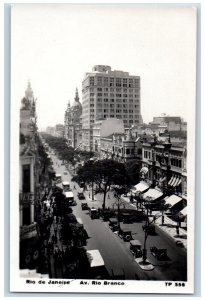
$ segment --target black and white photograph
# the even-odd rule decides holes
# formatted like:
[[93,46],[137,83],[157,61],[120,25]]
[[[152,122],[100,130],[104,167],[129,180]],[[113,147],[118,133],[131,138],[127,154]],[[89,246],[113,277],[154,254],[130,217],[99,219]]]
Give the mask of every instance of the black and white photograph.
[[11,124],[10,141],[11,145],[10,176],[10,292],[107,293],[137,293],[192,294],[194,290],[194,261],[195,203],[195,127],[196,91],[197,10],[195,6],[129,4],[15,4],[11,5]]

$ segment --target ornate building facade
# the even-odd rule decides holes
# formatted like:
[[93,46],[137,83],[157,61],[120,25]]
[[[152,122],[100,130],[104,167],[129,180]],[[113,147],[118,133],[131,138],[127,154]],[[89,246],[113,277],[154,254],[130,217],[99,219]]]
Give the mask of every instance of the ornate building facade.
[[39,182],[39,163],[37,158],[38,154],[37,145],[37,128],[36,119],[37,121],[36,112],[36,99],[34,99],[33,92],[29,81],[25,94],[25,95],[21,101],[20,116],[20,149],[19,160],[20,168],[19,166],[20,175],[19,192],[19,196],[20,204],[19,202],[20,214],[20,233],[22,239],[29,237],[36,234],[36,225],[35,206],[36,204],[38,191],[37,182]]
[[73,147],[75,148],[80,146],[82,141],[82,106],[79,100],[78,89],[76,89],[75,97],[72,106],[70,104],[70,100],[68,103],[67,109],[66,109],[64,118],[65,130],[64,136],[67,140],[68,141],[68,145]]

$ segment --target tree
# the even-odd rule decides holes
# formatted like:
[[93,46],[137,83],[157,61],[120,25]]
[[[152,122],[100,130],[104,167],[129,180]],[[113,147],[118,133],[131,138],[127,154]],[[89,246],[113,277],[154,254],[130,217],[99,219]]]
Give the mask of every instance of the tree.
[[72,179],[78,182],[83,182],[86,184],[96,184],[96,188],[95,193],[103,193],[103,209],[105,208],[106,196],[109,191],[110,191],[112,186],[115,185],[123,186],[127,184],[128,186],[130,179],[125,168],[124,164],[112,160],[106,159],[105,160],[93,161],[88,162],[82,167],[78,170],[77,175]]
[[131,180],[131,182],[133,185],[140,181],[140,174],[141,162],[136,160],[132,160],[127,162],[126,161],[125,165],[127,172]]

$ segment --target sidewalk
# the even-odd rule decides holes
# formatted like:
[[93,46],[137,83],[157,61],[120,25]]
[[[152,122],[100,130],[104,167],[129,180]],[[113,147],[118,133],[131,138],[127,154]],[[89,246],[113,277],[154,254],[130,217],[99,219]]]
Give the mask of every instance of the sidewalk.
[[[160,212],[159,211],[155,211],[153,215],[153,216],[149,216],[149,221],[153,221],[153,217],[155,215],[161,215],[152,223],[160,230],[161,230],[169,236],[176,244],[179,243],[183,243],[185,249],[187,250],[187,231],[182,228],[179,228],[179,235],[177,235],[176,228],[177,222],[176,222],[172,220],[164,214],[164,223],[162,226],[162,217]],[[133,208],[137,209],[135,204],[131,204],[129,198],[130,197],[121,197],[124,201],[130,204]]]

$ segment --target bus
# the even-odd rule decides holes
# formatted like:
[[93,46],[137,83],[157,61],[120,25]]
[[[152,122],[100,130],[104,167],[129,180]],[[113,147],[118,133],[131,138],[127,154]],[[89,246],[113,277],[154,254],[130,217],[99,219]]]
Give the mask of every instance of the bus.
[[64,192],[70,191],[70,183],[67,181],[63,181],[62,183],[62,187]]
[[94,249],[96,250],[87,250],[87,256],[89,261],[90,267],[90,275],[91,279],[109,279],[109,275],[105,266],[105,264],[100,252],[98,249]]
[[61,183],[62,179],[62,178],[61,174],[56,174],[55,177],[56,183]]
[[74,200],[74,196],[73,192],[69,191],[68,192],[64,192],[65,197],[66,201],[67,199],[68,205],[72,206],[77,205],[76,201]]

